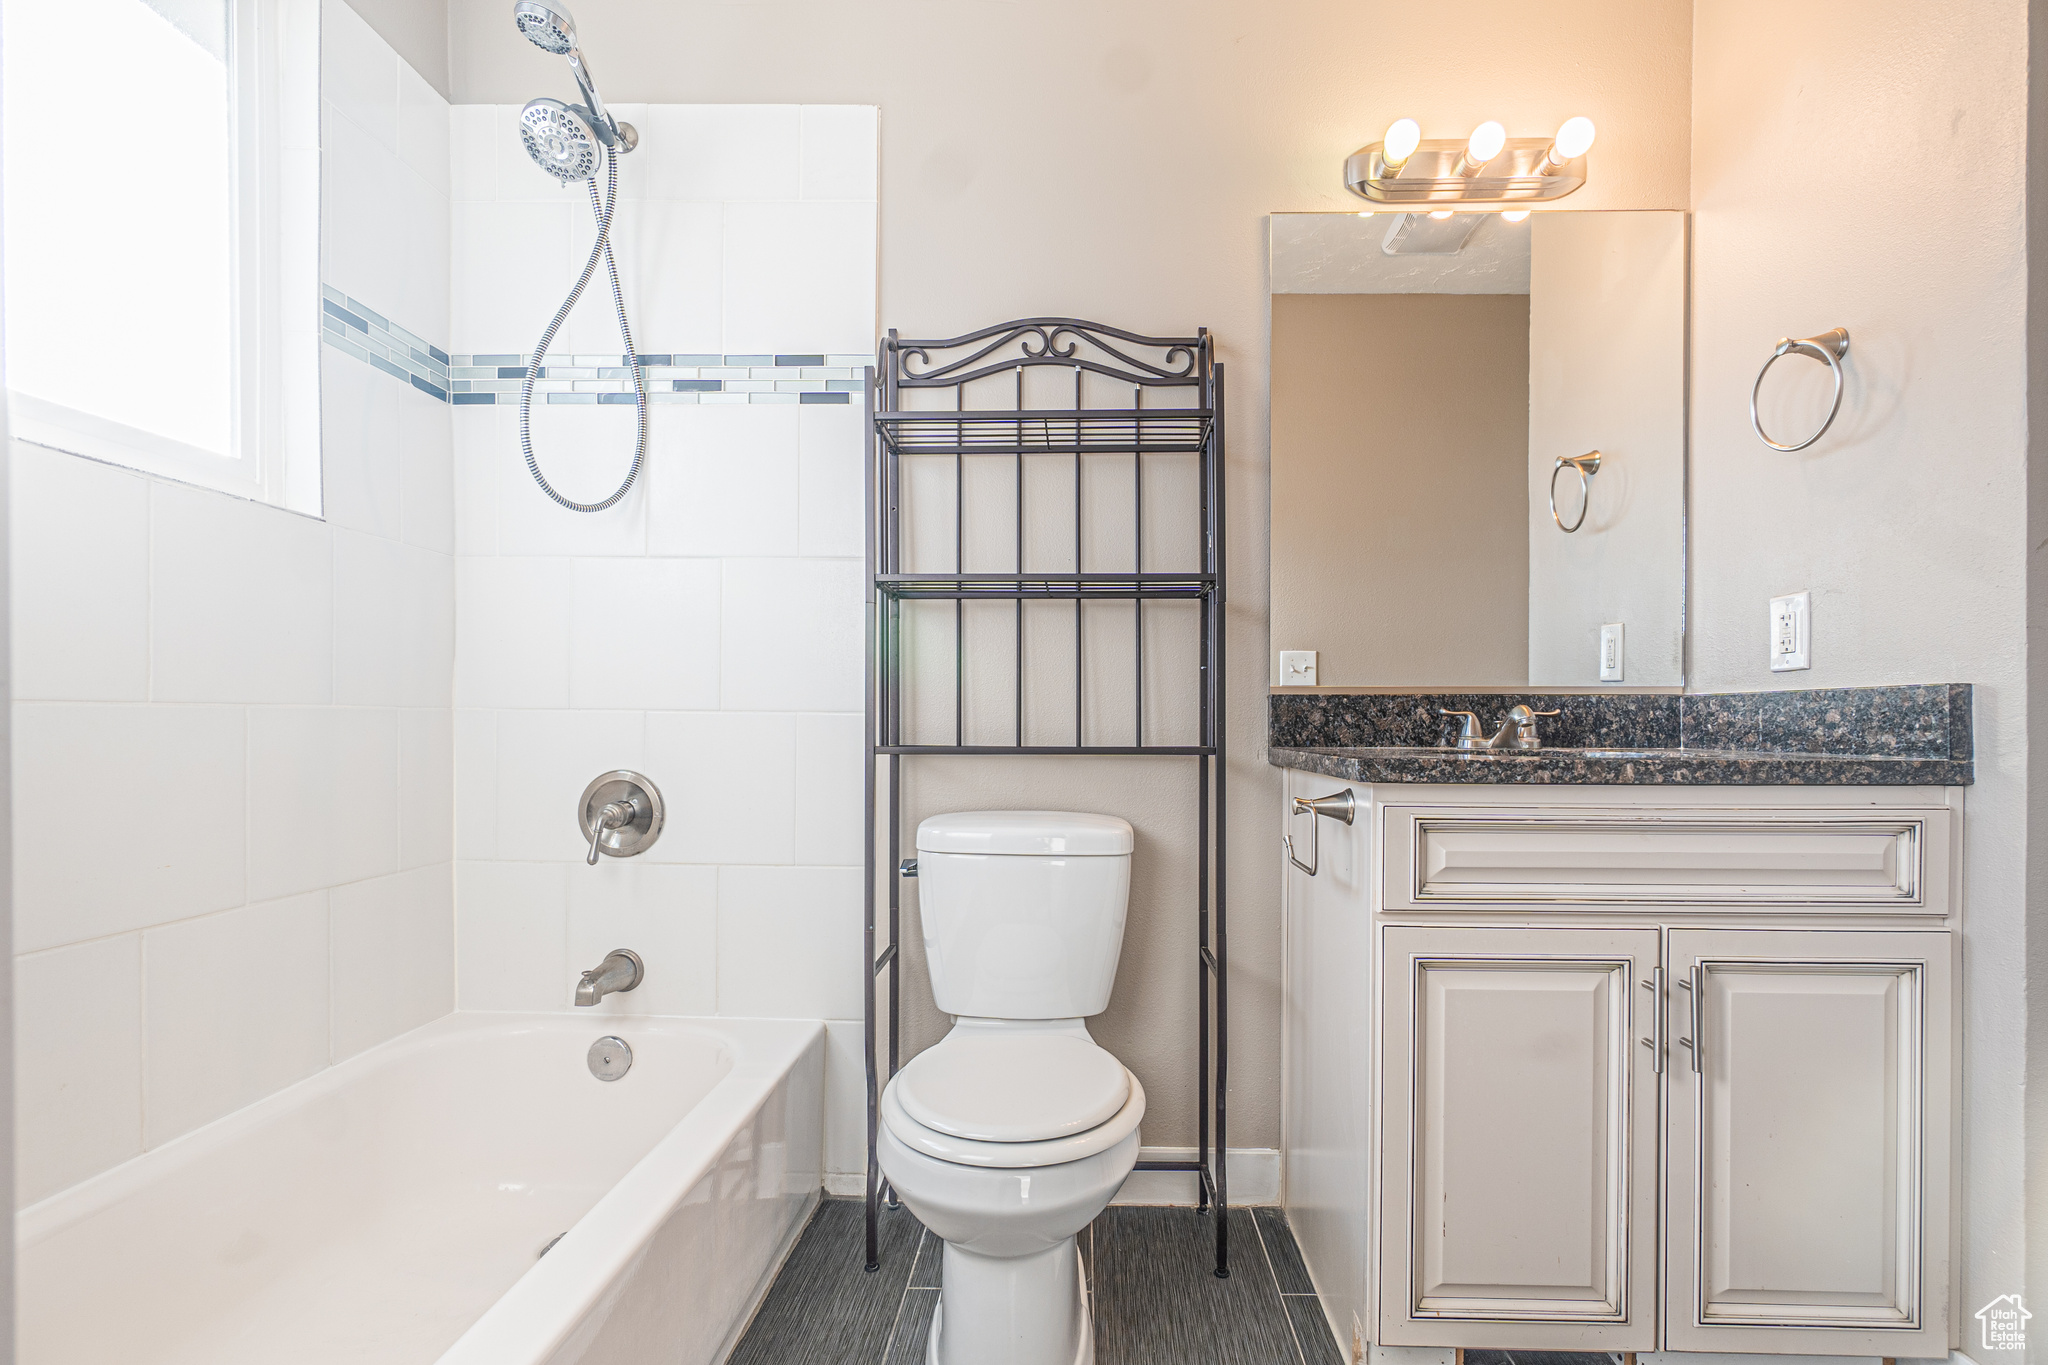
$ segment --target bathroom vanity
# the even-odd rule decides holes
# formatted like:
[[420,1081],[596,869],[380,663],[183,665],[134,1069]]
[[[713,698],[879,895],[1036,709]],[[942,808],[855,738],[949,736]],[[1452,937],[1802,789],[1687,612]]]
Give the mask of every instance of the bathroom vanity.
[[1426,742],[1445,697],[1275,695],[1271,760],[1285,769],[1285,1131],[1288,1213],[1339,1340],[1376,1346],[1944,1357],[1955,1321],[1951,1269],[1962,790],[1970,780],[1968,688],[1936,687],[1723,696],[1466,697],[1489,717],[1519,700],[1559,709],[1557,745],[1533,752],[1464,754]]

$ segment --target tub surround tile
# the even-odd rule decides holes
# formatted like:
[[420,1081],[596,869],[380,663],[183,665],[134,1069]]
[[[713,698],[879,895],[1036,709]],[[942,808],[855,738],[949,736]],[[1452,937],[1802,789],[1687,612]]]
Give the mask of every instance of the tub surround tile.
[[600,859],[598,867],[569,868],[567,946],[559,998],[570,1001],[581,972],[598,965],[613,949],[628,948],[640,955],[646,965],[644,980],[633,992],[615,994],[577,1012],[593,1019],[639,1015],[709,1015],[717,1013],[717,868],[655,865],[639,860]]
[[460,862],[456,866],[456,996],[458,1009],[491,1011],[560,1010],[572,1002],[563,990],[562,973],[566,952],[567,863]]
[[[1605,694],[1590,695],[1274,694],[1269,701],[1269,762],[1356,782],[1481,784],[1678,785],[1969,785],[1974,781],[1970,684],[1932,685],[1697,695]],[[1446,746],[1450,734],[1431,730],[1437,707],[1476,710],[1489,733],[1517,702],[1563,713],[1542,723],[1543,751],[1459,752]],[[1630,750],[1619,755],[1588,755],[1584,749]]]
[[454,917],[452,864],[440,864],[332,889],[330,893],[331,1011],[330,1059],[337,1062],[450,1012],[454,1007]]
[[12,694],[15,699],[142,701],[149,695],[149,480],[130,471],[35,445],[17,442],[11,447]]
[[329,1061],[329,909],[326,891],[241,908],[149,931],[144,937],[145,1015],[145,1139],[152,1147],[244,1106],[324,1068]]
[[131,934],[19,957],[14,961],[15,1008],[16,1107],[25,1120],[17,1124],[16,1206],[27,1205],[143,1151],[143,1121],[141,936]]
[[64,842],[45,837],[24,819],[33,808],[25,800],[16,804],[14,949],[25,953],[227,909],[245,903],[247,831],[244,815],[247,780],[245,711],[239,707],[16,703],[13,737],[13,774],[18,792],[43,793],[73,790],[81,772],[145,817],[125,821],[121,836],[84,856]]
[[724,1015],[852,1020],[861,1016],[863,1005],[859,975],[847,972],[844,963],[859,960],[861,933],[861,870],[856,868],[726,867],[719,868],[718,935],[718,1009]]

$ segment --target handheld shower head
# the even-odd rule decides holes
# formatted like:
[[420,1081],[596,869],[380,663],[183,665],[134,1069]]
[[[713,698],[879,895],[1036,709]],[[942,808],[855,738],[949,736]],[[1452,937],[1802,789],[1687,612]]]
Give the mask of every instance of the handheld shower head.
[[[608,147],[630,152],[637,144],[637,134],[630,124],[621,124],[605,109],[579,47],[574,22],[566,10],[544,0],[515,0],[514,20],[521,33],[542,50],[567,58],[584,99],[584,110],[597,140]],[[552,162],[542,161],[552,173],[561,174]],[[540,152],[533,152],[536,160],[542,160]],[[522,114],[522,130],[528,121]]]
[[514,20],[523,35],[543,50],[554,55],[569,55],[578,48],[573,20],[566,12],[536,0],[516,0]]

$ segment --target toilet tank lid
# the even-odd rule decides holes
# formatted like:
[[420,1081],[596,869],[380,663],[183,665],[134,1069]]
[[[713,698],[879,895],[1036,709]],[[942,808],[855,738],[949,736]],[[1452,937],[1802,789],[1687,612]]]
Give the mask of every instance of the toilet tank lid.
[[1133,828],[1123,819],[1108,815],[1052,811],[977,811],[951,813],[927,818],[917,827],[916,846],[919,852],[1035,856],[1116,856],[1133,852]]

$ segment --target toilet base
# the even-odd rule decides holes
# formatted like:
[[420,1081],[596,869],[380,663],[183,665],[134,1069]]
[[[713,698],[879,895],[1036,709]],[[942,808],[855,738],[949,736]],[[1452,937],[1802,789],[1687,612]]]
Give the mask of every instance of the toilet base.
[[[1092,1311],[1075,1237],[1029,1258],[988,1258],[945,1244],[943,1285],[928,1336],[926,1365],[1095,1365]],[[943,1330],[948,1297],[962,1305],[955,1322],[971,1323],[975,1339],[948,1339]]]

